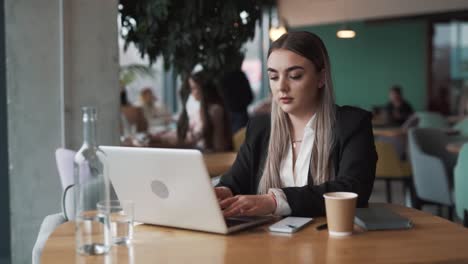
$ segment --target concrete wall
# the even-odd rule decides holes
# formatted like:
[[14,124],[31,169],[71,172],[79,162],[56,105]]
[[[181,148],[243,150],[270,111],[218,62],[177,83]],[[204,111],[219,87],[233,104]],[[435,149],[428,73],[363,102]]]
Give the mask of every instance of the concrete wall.
[[117,0],[51,0],[45,1],[23,0],[5,0],[8,120],[8,136],[10,195],[11,245],[12,263],[31,263],[31,251],[44,216],[60,211],[61,188],[54,157],[54,152],[57,147],[65,146],[75,149],[81,144],[81,125],[79,109],[81,105],[94,105],[98,107],[100,116],[100,142],[106,144],[118,144],[118,99]]
[[58,52],[60,48],[60,9],[59,0],[39,1],[27,0],[5,0],[7,76],[9,159],[11,239],[11,251],[12,263],[29,263],[31,259],[31,251],[40,225],[45,215],[60,211],[60,201],[61,189],[54,158],[54,150],[62,144],[62,122],[60,113],[61,89],[61,81],[60,74],[61,60]]
[[93,105],[98,107],[98,143],[105,145],[116,144],[120,141],[118,132],[120,116],[118,70],[119,61],[118,56],[117,8],[118,0],[64,0],[64,55],[65,123],[66,139],[65,144],[68,148],[77,149],[82,144],[81,105]]
[[2,238],[0,241],[0,263],[9,263],[10,249],[10,239],[9,198],[8,163],[8,140],[7,133],[7,108],[6,87],[5,64],[6,63],[5,56],[5,48],[4,1],[0,0],[0,146],[4,146],[0,148],[0,212],[2,212],[0,219],[0,237]]

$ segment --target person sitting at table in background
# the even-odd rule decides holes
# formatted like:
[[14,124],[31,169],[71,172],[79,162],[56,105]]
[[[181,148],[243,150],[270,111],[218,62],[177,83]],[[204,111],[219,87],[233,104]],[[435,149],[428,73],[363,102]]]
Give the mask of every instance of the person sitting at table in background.
[[200,102],[200,124],[194,127],[190,126],[186,137],[187,142],[196,145],[197,147],[206,151],[212,151],[216,152],[229,151],[233,149],[232,134],[230,126],[229,115],[227,111],[223,100],[214,83],[210,80],[205,72],[201,71],[192,75],[189,79],[189,83],[192,95],[194,99]]
[[188,117],[189,129],[192,131],[201,131],[202,129],[202,124],[200,114],[200,102],[195,99],[191,93],[190,93],[186,103],[186,109]]
[[146,132],[148,128],[148,123],[144,115],[143,109],[140,107],[134,106],[129,103],[125,87],[122,87],[120,93],[120,107],[122,123],[121,122],[122,128],[122,134],[127,136],[136,132]]
[[321,39],[315,34],[308,32],[289,32],[271,44],[267,59],[267,69],[272,97],[272,108],[271,115],[252,117],[247,127],[246,140],[240,150],[235,162],[229,171],[222,176],[215,190],[224,216],[279,215],[306,216],[321,216],[325,215],[324,192],[354,192],[358,194],[357,207],[366,207],[373,188],[377,157],[374,141],[370,113],[355,107],[335,105],[330,63],[327,51]]
[[166,109],[163,104],[159,102],[158,98],[152,91],[151,87],[144,87],[140,92],[140,101],[139,103],[143,109],[144,115],[148,123],[154,120],[161,120],[164,124],[168,124],[172,120],[171,116]]
[[387,118],[388,123],[397,125],[401,125],[414,113],[413,109],[409,103],[403,98],[402,91],[401,87],[399,85],[395,85],[390,89],[389,96],[390,102],[385,106]]
[[244,72],[240,70],[229,72],[222,78],[222,86],[223,96],[226,103],[226,106],[230,116],[231,129],[233,134],[243,127],[245,127],[249,119],[249,116],[247,110],[248,105],[252,102],[253,98],[252,90],[249,82]]

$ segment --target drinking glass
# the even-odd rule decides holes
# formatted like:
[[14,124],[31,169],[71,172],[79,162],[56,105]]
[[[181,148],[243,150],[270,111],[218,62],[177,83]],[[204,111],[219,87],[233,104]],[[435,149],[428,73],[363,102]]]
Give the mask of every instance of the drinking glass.
[[110,200],[108,203],[104,202],[100,202],[97,204],[99,211],[109,212],[109,217],[110,229],[112,241],[115,245],[126,245],[130,244],[133,237],[134,206],[133,202],[129,200]]

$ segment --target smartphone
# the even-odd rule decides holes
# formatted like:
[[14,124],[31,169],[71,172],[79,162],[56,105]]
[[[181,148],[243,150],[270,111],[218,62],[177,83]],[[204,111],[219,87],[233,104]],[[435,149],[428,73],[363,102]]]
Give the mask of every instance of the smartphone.
[[306,225],[312,222],[314,218],[296,217],[287,217],[269,226],[269,230],[272,232],[293,233],[299,230]]

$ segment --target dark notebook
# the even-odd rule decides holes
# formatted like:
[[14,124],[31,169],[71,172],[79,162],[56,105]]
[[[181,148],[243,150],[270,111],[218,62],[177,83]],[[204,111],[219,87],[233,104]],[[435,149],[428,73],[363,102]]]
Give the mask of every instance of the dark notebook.
[[356,208],[356,212],[354,222],[358,225],[367,230],[380,230],[403,229],[408,229],[412,227],[412,222],[408,219],[399,215],[388,209],[384,207],[371,207],[369,208]]

